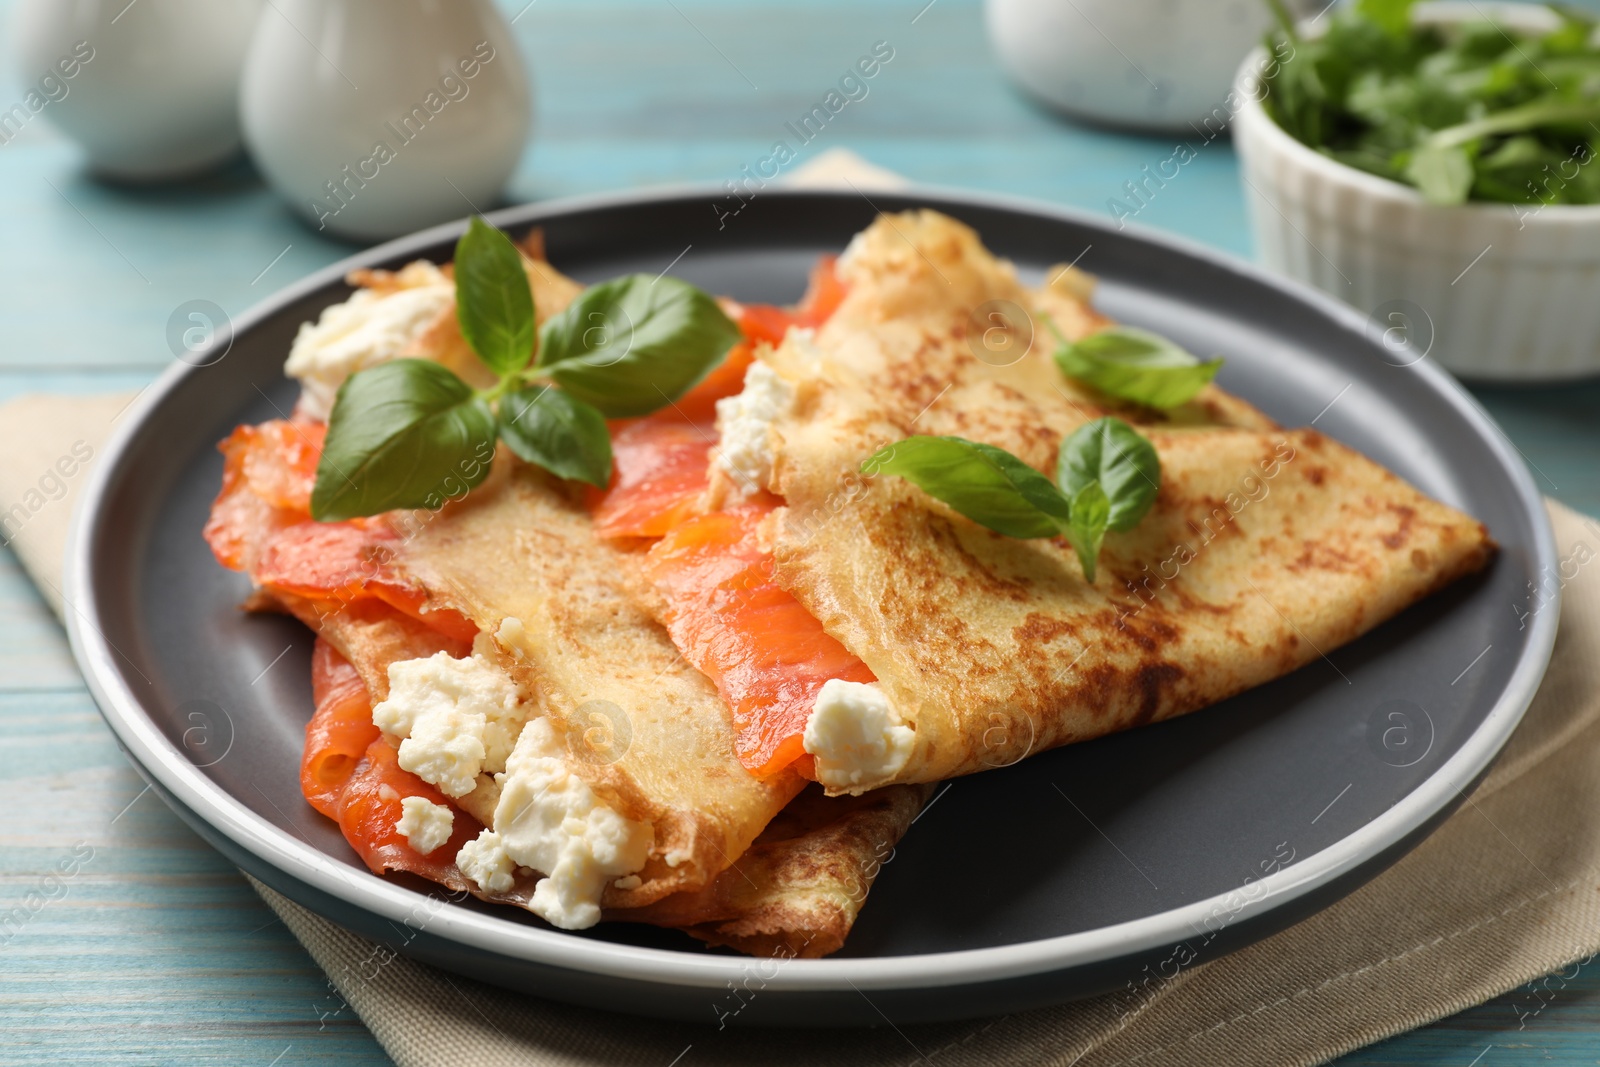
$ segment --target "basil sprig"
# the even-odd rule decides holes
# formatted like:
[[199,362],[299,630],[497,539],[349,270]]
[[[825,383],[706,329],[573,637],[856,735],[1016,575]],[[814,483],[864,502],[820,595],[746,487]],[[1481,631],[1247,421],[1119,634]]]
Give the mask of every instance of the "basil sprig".
[[1173,342],[1153,333],[1126,326],[1103,330],[1071,343],[1062,338],[1054,356],[1060,370],[1067,376],[1083,382],[1107,395],[1160,409],[1168,409],[1188,402],[1215,377],[1223,362],[1220,357],[1204,362]]
[[592,286],[577,297],[565,311],[548,321],[541,335],[538,367],[571,395],[596,408],[609,418],[641,416],[659,409],[692,387],[743,335],[710,295],[676,278],[632,275]]
[[487,389],[475,390],[447,367],[421,358],[395,360],[352,375],[340,387],[332,411],[310,506],[317,521],[338,521],[401,508],[435,508],[481,483],[488,476],[497,439],[522,459],[562,477],[605,488],[611,478],[613,459],[606,419],[647,414],[675,401],[721,360],[742,335],[711,296],[675,278],[632,275],[593,286],[544,324],[535,361],[535,308],[520,252],[504,234],[475,217],[455,250],[456,312],[464,340],[499,380]]
[[1148,513],[1158,493],[1161,475],[1158,455],[1149,441],[1120,419],[1105,417],[1079,428],[1060,445],[1054,482],[1002,448],[953,436],[912,436],[878,450],[861,465],[863,473],[896,475],[908,480],[964,516],[1004,536],[1022,539],[1064,536],[1074,548],[1087,581],[1094,582],[1099,552],[1106,532],[1131,530]]

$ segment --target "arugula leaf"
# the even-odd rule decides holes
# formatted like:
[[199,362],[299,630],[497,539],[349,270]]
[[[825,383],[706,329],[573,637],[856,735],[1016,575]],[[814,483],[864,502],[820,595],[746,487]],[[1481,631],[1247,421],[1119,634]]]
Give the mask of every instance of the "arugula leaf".
[[1070,519],[1070,502],[1041,474],[1004,449],[961,438],[918,435],[879,449],[860,466],[863,473],[896,475],[912,482],[962,515],[1002,535],[1024,539],[1061,535]]
[[506,235],[475,216],[456,245],[454,266],[457,316],[463,337],[485,365],[501,376],[522,370],[533,356],[535,314],[529,281],[523,267],[521,255]]
[[674,401],[695,384],[743,337],[740,331],[708,294],[678,279],[637,274],[592,286],[546,323],[541,335],[538,368],[576,398],[596,407],[609,419],[645,415]]
[[1068,498],[1075,500],[1084,487],[1095,482],[1102,487],[1109,500],[1107,522],[1110,529],[1121,532],[1133,529],[1151,508],[1159,491],[1161,472],[1159,457],[1150,441],[1121,420],[1107,416],[1081,427],[1064,441],[1058,453],[1056,484]]
[[1428,144],[1445,147],[1459,145],[1490,135],[1519,133],[1545,126],[1567,124],[1587,124],[1600,118],[1600,101],[1567,102],[1556,100],[1545,100],[1492,114],[1437,131],[1428,138]]
[[1076,342],[1064,342],[1054,355],[1058,366],[1066,376],[1082,381],[1108,395],[1164,410],[1188,402],[1215,376],[1224,361],[1218,358],[1203,362],[1171,341],[1152,333],[1130,327],[1114,327],[1090,335]]
[[1324,21],[1327,32],[1308,40],[1280,31],[1266,45],[1280,59],[1266,79],[1263,108],[1287,133],[1330,158],[1376,175],[1415,187],[1430,201],[1449,205],[1469,200],[1532,204],[1600,204],[1600,167],[1589,166],[1600,147],[1600,46],[1593,38],[1593,18],[1552,4],[1565,20],[1557,30],[1537,36],[1486,20],[1434,27],[1414,25],[1410,0],[1355,0]]
[[1383,27],[1387,31],[1396,35],[1403,34],[1409,27],[1411,9],[1415,0],[1357,0],[1356,7],[1361,15]]
[[1094,582],[1098,556],[1106,532],[1131,530],[1149,511],[1159,490],[1160,464],[1152,444],[1125,423],[1111,417],[1082,426],[1063,443],[1058,457],[1056,484],[1002,448],[954,437],[913,436],[880,449],[860,465],[863,473],[896,475],[905,478],[962,515],[1002,535],[1022,539],[1064,536],[1075,550],[1086,580]]
[[1069,524],[1065,534],[1077,555],[1086,580],[1092,583],[1095,579],[1098,557],[1108,525],[1110,501],[1099,481],[1090,481],[1082,486],[1071,499]]
[[1424,144],[1413,153],[1403,175],[1420,191],[1424,198],[1435,204],[1448,205],[1465,203],[1474,182],[1474,166],[1468,152],[1462,147]]
[[501,438],[516,455],[563,478],[582,481],[604,489],[610,481],[613,463],[610,435],[604,417],[598,410],[554,387],[535,385],[508,394],[501,399],[499,409],[499,430]]
[[404,358],[371,368],[347,378],[337,393],[311,499],[312,517],[326,523],[398,509],[432,507],[481,483],[490,470],[496,433],[495,418],[487,403],[450,370],[432,361]]

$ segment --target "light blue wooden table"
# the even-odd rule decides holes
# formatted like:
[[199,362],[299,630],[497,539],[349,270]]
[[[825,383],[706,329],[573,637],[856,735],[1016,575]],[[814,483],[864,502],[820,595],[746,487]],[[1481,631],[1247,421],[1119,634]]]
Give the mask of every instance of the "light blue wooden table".
[[[25,922],[0,931],[0,1062],[95,1064],[382,1064],[387,1058],[304,952],[233,870],[146,792],[99,719],[57,626],[8,552],[0,558],[0,915],[31,899]],[[726,179],[766,150],[786,121],[804,113],[873,41],[888,40],[896,52],[863,101],[851,105],[806,152],[843,145],[918,181],[1027,195],[1100,212],[1124,181],[1171,153],[1170,140],[1082,129],[1040,111],[1009,90],[987,49],[975,0],[902,0],[751,3],[719,0],[502,0],[536,74],[539,129],[505,195],[510,202],[667,182]],[[244,163],[201,182],[150,189],[109,188],[84,178],[76,151],[37,121],[0,153],[0,399],[29,391],[96,392],[137,388],[167,366],[166,321],[180,302],[205,297],[235,314],[287,283],[354,250],[302,227]],[[1588,965],[1536,993],[1524,990],[1345,1058],[1341,1064],[1570,1065],[1600,1063],[1600,966]],[[1592,514],[1600,514],[1600,383],[1547,388],[1477,390],[1537,471],[1543,489]],[[1251,252],[1232,150],[1217,141],[1164,190],[1138,220],[1246,256]],[[21,72],[0,68],[0,101],[20,97]],[[58,884],[46,875],[76,855],[75,872]]]

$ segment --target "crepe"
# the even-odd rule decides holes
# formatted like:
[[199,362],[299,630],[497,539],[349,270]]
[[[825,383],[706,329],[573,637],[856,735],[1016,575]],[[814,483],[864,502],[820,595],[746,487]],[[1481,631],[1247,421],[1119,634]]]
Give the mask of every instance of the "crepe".
[[[493,889],[466,875],[453,857],[465,842],[494,825],[502,786],[486,772],[465,795],[442,794],[396,765],[397,738],[376,738],[370,707],[390,697],[390,667],[442,654],[457,661],[474,655],[476,631],[499,635],[489,653],[524,685],[527,718],[554,727],[566,768],[623,817],[651,823],[650,857],[637,872],[605,887],[606,918],[684,928],[704,940],[758,954],[819,956],[842,944],[884,859],[920,809],[925,793],[915,786],[883,791],[870,805],[826,799],[814,791],[784,812],[806,783],[792,772],[758,781],[733,758],[727,709],[707,681],[683,663],[659,627],[632,607],[619,585],[621,555],[594,538],[586,511],[564,485],[501,454],[490,482],[441,512],[394,513],[379,520],[310,524],[306,510],[323,428],[309,413],[257,427],[242,427],[222,445],[228,464],[207,535],[223,564],[245,571],[257,586],[248,608],[291,612],[319,634],[358,676],[364,711],[330,727],[347,740],[316,763],[336,776],[356,764],[360,810],[339,807],[339,790],[322,782],[319,809],[340,820],[365,820],[350,841],[375,870],[406,869],[487,899],[528,907],[543,873],[524,869]],[[418,857],[395,834],[397,789],[465,812],[446,848]],[[474,381],[482,376],[448,306],[412,338],[402,354],[436,359]],[[527,266],[541,321],[564,306],[581,288],[540,261]],[[437,282],[443,271],[418,267],[351,277],[379,295]]]
[[396,563],[437,602],[466,614],[506,652],[504,665],[526,683],[535,714],[552,722],[574,753],[591,751],[579,738],[599,728],[605,743],[572,766],[623,817],[652,823],[657,841],[636,890],[607,889],[607,907],[633,907],[706,884],[738,858],[806,782],[791,772],[759,780],[735,759],[730,711],[707,680],[684,661],[657,623],[635,605],[624,584],[628,566],[622,553],[598,540],[576,494],[543,471],[502,461],[485,484],[438,515],[423,515],[406,535]]
[[820,787],[811,786],[783,810],[735,865],[701,890],[676,894],[641,909],[608,913],[608,918],[679,928],[713,945],[730,947],[755,955],[785,958],[818,958],[841,948],[879,871],[893,858],[895,846],[921,812],[935,788],[930,785],[896,785],[856,797],[828,798]]
[[[892,786],[862,798],[827,798],[818,787],[808,788],[777,813],[747,850],[705,885],[666,896],[643,907],[612,906],[605,914],[606,921],[634,922],[679,929],[701,940],[762,957],[819,958],[841,948],[866,900],[871,886],[932,792],[931,786]],[[320,616],[303,599],[263,596],[256,608],[284,607],[316,624],[320,638],[334,646],[363,679],[378,678],[387,690],[387,668],[393,662],[443,651],[463,656],[467,649],[440,637],[394,609],[368,601]],[[525,907],[532,898],[538,874],[519,875],[509,891],[489,893],[448,865],[421,872],[454,890],[468,892],[493,902]],[[493,829],[498,788],[486,775],[476,791],[453,802],[484,826]],[[393,856],[374,857],[380,867]]]
[[[813,338],[795,334],[760,357],[794,387],[794,403],[772,422],[773,472],[763,487],[784,498],[767,529],[777,578],[873,675],[915,740],[903,766],[834,791],[858,792],[893,782],[928,782],[1003,765],[1031,752],[1190,712],[1308,664],[1447,584],[1486,565],[1495,547],[1482,524],[1422,494],[1373,462],[1313,429],[1284,430],[1249,405],[1210,385],[1192,402],[1166,414],[1114,402],[1061,376],[1042,325],[1028,354],[1006,366],[974,344],[974,310],[989,301],[1012,301],[1077,336],[1105,323],[1084,305],[1082,278],[1062,271],[1057,283],[1032,292],[965,227],[932,211],[882,217],[854,241],[838,266],[849,296]],[[1003,447],[1039,470],[1052,470],[1060,442],[1076,428],[1107,413],[1136,424],[1161,455],[1162,487],[1152,510],[1132,532],[1107,534],[1097,581],[1088,584],[1065,540],[1011,540],[960,517],[903,479],[881,476],[841,487],[841,477],[883,445],[914,434],[955,435]]]

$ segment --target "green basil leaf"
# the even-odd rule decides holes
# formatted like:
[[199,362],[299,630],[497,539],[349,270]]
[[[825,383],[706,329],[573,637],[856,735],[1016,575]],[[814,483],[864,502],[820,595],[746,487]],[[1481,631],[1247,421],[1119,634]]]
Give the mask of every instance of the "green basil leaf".
[[523,267],[521,255],[508,237],[476,216],[456,245],[454,268],[458,321],[465,340],[485,365],[502,377],[522,370],[532,358],[536,317],[529,281]]
[[1006,536],[1017,538],[1051,537],[1062,533],[1070,517],[1070,503],[1047,478],[1001,448],[954,437],[913,436],[880,449],[861,465],[863,473],[896,475],[909,481],[973,521]]
[[1474,181],[1474,165],[1466,150],[1458,146],[1441,146],[1425,144],[1414,150],[1404,172],[1406,178],[1416,186],[1426,200],[1435,204],[1448,205],[1465,203]]
[[498,415],[501,438],[516,455],[563,478],[582,481],[604,489],[611,479],[613,461],[610,434],[603,415],[598,410],[554,387],[536,385],[508,393],[500,402]]
[[337,393],[311,499],[312,517],[327,522],[373,515],[399,508],[435,508],[484,481],[492,464],[496,432],[494,414],[466,383],[445,367],[427,360],[401,359],[351,375]]
[[1081,487],[1071,500],[1069,524],[1065,535],[1076,552],[1086,580],[1092,583],[1095,579],[1098,557],[1108,525],[1110,510],[1110,501],[1100,482],[1090,481]]
[[594,406],[609,418],[645,415],[672,402],[703,378],[743,336],[710,295],[678,279],[638,274],[598,284],[584,291],[566,309],[546,322],[541,335],[538,366],[574,397]]
[[1215,376],[1223,362],[1220,358],[1203,362],[1173,342],[1158,335],[1129,327],[1114,327],[1059,347],[1054,356],[1063,374],[1083,382],[1111,396],[1164,410],[1191,400]]
[[1121,419],[1105,417],[1081,427],[1063,442],[1058,455],[1056,484],[1067,499],[1076,501],[1082,490],[1091,483],[1099,483],[1108,501],[1108,528],[1120,532],[1132,529],[1150,509],[1158,494],[1161,477],[1159,458],[1152,444]]

